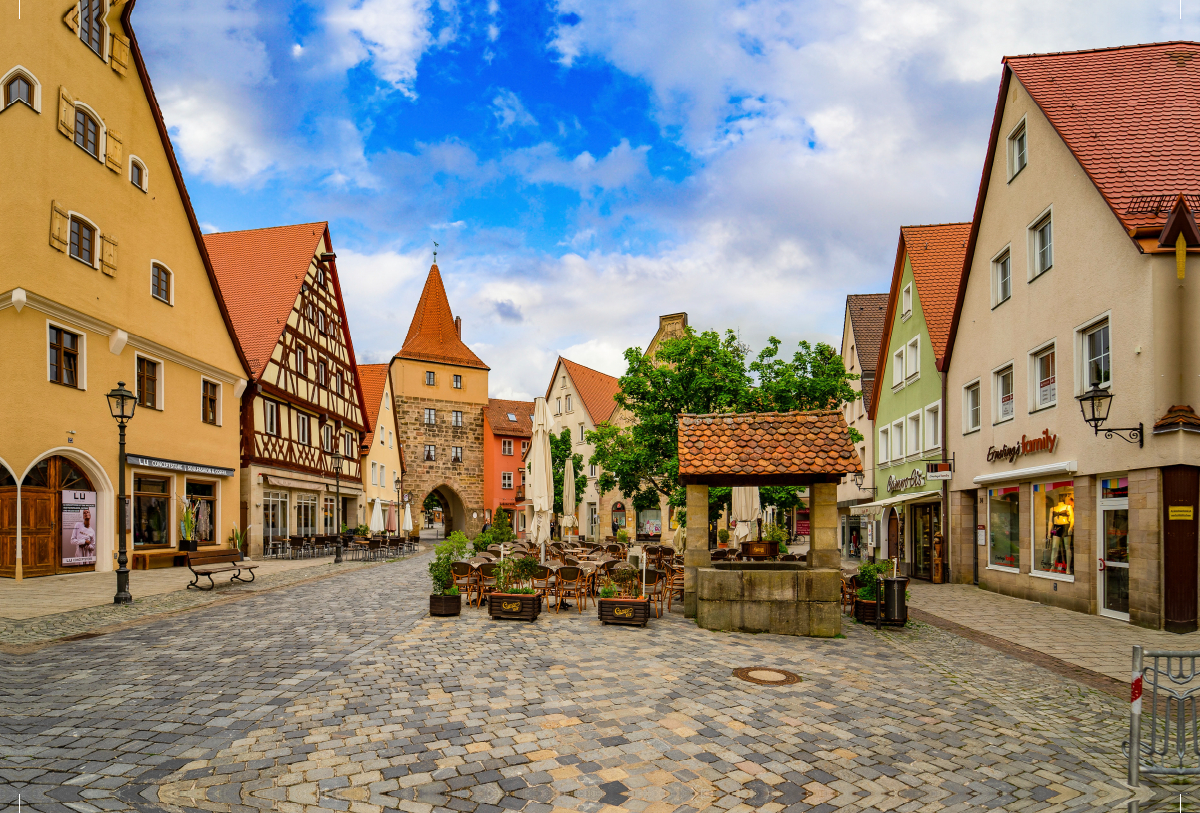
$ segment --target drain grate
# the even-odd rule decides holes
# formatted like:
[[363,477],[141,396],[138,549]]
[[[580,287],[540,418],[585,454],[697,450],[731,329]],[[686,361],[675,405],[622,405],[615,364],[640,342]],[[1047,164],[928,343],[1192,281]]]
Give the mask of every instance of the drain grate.
[[766,667],[748,667],[733,670],[733,676],[742,680],[759,685],[768,685],[783,686],[798,683],[803,679],[794,673],[784,670]]

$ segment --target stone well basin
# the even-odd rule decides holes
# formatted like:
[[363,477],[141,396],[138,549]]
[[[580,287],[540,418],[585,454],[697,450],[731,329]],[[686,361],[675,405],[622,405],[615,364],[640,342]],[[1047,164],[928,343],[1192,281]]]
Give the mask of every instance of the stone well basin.
[[805,562],[718,562],[697,569],[697,624],[706,629],[823,637],[833,637],[841,633],[841,572],[834,569],[810,569]]

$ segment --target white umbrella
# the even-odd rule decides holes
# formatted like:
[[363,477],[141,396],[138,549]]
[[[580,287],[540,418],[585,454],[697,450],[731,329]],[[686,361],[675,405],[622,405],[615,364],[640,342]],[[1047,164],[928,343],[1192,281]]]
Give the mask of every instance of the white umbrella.
[[531,480],[527,485],[528,493],[534,513],[531,531],[534,545],[541,547],[541,563],[545,563],[545,546],[550,534],[551,513],[553,506],[553,476],[551,459],[550,436],[551,423],[547,405],[544,397],[538,397],[535,402],[531,446],[528,458],[532,465]]
[[384,526],[381,501],[376,497],[369,524],[369,530],[374,533],[383,530]]
[[571,456],[568,455],[565,466],[564,475],[563,502],[563,515],[562,524],[564,531],[568,528],[577,526],[576,515],[575,476]]
[[736,545],[748,539],[752,534],[752,527],[756,520],[761,517],[759,491],[757,487],[733,487],[732,492],[732,514],[737,523],[734,533],[734,541]]
[[409,505],[405,503],[404,512],[404,517],[402,526],[402,530],[406,535],[413,530],[413,523]]

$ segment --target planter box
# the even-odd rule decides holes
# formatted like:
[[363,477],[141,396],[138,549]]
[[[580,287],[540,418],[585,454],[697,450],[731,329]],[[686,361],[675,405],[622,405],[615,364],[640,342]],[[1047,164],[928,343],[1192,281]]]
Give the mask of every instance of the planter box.
[[193,540],[181,539],[179,541],[178,550],[181,552],[198,552],[198,540]]
[[645,598],[601,598],[597,599],[598,616],[604,625],[610,624],[646,626],[650,617],[650,600]]
[[[857,621],[874,627],[876,620],[876,603],[873,601],[866,601],[856,597],[854,604],[854,616]],[[885,615],[881,625],[903,627],[906,623],[907,619],[896,621],[888,621]]]
[[536,620],[541,610],[542,596],[537,594],[490,593],[487,597],[489,616],[493,619],[511,619],[524,620],[532,622]]
[[430,616],[456,616],[460,615],[461,609],[461,594],[457,595],[430,595]]

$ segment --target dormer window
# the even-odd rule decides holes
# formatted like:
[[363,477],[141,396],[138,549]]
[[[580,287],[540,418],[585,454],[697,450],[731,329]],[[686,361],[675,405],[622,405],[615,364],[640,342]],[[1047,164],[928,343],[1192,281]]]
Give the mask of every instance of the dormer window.
[[514,413],[507,413],[507,417],[510,422],[515,422],[518,420],[517,419]]

